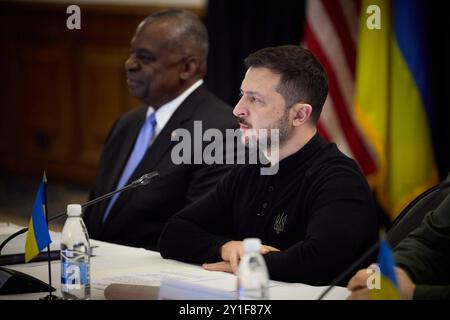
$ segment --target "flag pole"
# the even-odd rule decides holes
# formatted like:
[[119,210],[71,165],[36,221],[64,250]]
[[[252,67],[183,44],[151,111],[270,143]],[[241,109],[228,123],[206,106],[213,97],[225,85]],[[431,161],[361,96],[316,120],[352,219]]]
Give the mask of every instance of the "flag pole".
[[[52,286],[51,265],[51,255],[50,242],[47,246],[47,251],[48,271],[49,280],[48,285],[49,293],[50,294],[45,297],[44,297],[40,299],[47,300],[58,300],[62,298],[52,294]],[[47,229],[48,227],[48,217],[47,196],[47,179],[45,170],[44,169],[43,178],[43,190],[44,188],[43,197],[43,208],[45,217],[47,224]]]
[[[47,224],[47,228],[48,226],[48,219],[47,200],[47,179],[45,169],[43,175],[44,195],[44,211]],[[50,247],[50,244],[48,244],[47,249],[48,270],[49,276],[49,299],[52,300],[52,286],[51,267]]]

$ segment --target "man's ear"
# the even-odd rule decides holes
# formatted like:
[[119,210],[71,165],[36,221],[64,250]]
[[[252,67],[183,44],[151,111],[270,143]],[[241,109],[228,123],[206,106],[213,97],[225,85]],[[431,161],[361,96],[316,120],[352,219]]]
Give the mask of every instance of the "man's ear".
[[291,111],[290,111],[293,116],[293,126],[300,126],[309,121],[311,117],[312,111],[312,107],[310,104],[302,103],[296,103],[291,107]]
[[179,75],[181,80],[185,81],[190,79],[195,75],[196,75],[200,66],[200,63],[199,58],[193,55],[188,55],[190,56],[185,57],[182,62],[182,68]]

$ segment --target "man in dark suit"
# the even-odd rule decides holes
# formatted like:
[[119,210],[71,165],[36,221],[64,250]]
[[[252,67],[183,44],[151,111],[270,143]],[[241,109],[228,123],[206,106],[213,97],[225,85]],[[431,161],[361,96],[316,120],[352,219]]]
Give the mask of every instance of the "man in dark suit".
[[[206,72],[206,62],[208,47],[207,33],[203,24],[195,15],[185,11],[171,10],[153,14],[140,23],[131,42],[130,55],[125,64],[129,92],[143,102],[144,105],[121,116],[112,127],[106,140],[97,173],[96,183],[90,197],[94,198],[121,187],[147,173],[156,170],[160,176],[147,185],[121,194],[86,209],[84,218],[90,237],[99,240],[132,246],[158,250],[157,241],[163,227],[169,217],[207,192],[230,167],[217,164],[176,164],[171,157],[176,130],[182,128],[194,135],[194,121],[201,121],[202,129],[217,128],[224,134],[226,128],[234,128],[237,124],[232,114],[232,109],[206,89],[202,79]],[[190,155],[193,160],[194,147]]]

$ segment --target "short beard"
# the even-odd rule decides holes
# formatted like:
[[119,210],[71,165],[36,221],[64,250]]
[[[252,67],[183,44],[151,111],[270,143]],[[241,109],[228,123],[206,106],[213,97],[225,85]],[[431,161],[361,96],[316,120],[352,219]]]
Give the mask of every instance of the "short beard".
[[[282,115],[279,120],[268,128],[256,129],[250,128],[249,131],[253,131],[253,134],[248,135],[244,135],[243,143],[249,148],[255,148],[255,147],[261,151],[266,150],[264,149],[278,148],[288,139],[289,131],[289,110],[285,109]],[[238,122],[245,125],[249,125],[244,120],[238,119]],[[274,141],[271,141],[273,137]]]
[[[285,108],[283,114],[276,124],[270,128],[270,130],[274,129],[278,129],[279,130],[279,134],[278,145],[280,146],[287,140],[289,132],[289,108]],[[267,145],[268,148],[271,148],[272,144],[272,141],[270,131],[269,134]]]

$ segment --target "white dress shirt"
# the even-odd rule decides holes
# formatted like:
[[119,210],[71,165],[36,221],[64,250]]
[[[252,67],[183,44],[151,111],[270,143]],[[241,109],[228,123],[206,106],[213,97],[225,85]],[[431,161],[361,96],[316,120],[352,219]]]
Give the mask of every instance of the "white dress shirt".
[[[203,84],[203,79],[200,79],[193,84],[176,98],[166,103],[156,110],[155,118],[157,123],[154,132],[153,141],[161,131],[167,123],[173,114],[177,109],[190,94],[200,86]],[[155,111],[153,107],[149,106],[148,108],[146,117],[148,117]]]

